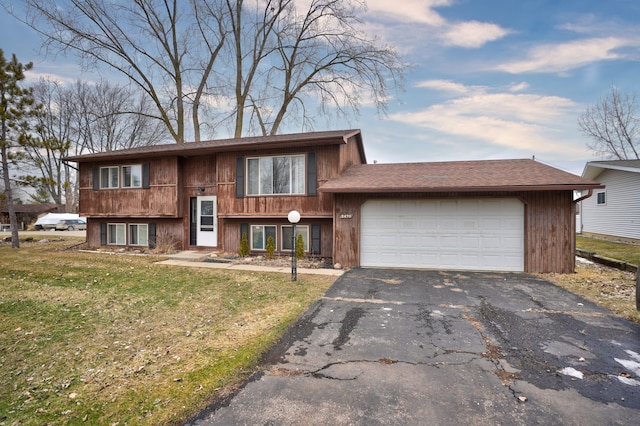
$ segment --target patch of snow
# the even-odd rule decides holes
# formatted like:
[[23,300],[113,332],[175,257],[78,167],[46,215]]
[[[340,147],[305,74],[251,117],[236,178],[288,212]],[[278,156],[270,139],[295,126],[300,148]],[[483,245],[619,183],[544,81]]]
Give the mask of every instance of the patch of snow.
[[579,262],[584,264],[593,265],[594,263],[594,262],[589,260],[585,258],[579,257],[577,255],[576,260]]
[[631,372],[636,376],[640,376],[640,362],[639,362],[632,360],[628,360],[616,358],[614,358],[616,362],[617,362],[623,366],[623,367]]
[[635,379],[622,376],[615,376],[621,383],[632,386],[640,386],[640,381],[639,381]]
[[580,379],[583,379],[584,375],[583,373],[571,367],[566,367],[561,370],[559,370],[559,373],[565,375]]

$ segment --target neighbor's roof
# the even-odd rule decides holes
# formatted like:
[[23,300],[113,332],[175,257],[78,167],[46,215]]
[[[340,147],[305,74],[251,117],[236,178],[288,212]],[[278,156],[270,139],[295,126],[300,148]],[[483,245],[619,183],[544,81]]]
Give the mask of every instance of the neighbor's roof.
[[404,192],[466,192],[511,191],[560,190],[589,189],[603,187],[598,183],[529,159],[510,160],[463,161],[451,162],[352,165],[341,177],[329,180],[318,189],[322,192],[337,193],[377,193]]
[[640,173],[640,160],[611,160],[607,161],[599,161],[589,162],[585,165],[585,169],[583,171],[582,176],[589,179],[594,179],[606,169],[625,171],[635,173]]
[[168,156],[184,156],[184,157],[222,152],[247,150],[252,149],[266,149],[324,145],[339,144],[345,144],[349,138],[355,137],[358,142],[361,160],[366,163],[366,159],[363,146],[361,133],[359,129],[316,132],[267,136],[260,136],[192,142],[181,144],[168,144],[147,146],[121,150],[65,157],[64,161],[83,162],[102,160],[119,160]]

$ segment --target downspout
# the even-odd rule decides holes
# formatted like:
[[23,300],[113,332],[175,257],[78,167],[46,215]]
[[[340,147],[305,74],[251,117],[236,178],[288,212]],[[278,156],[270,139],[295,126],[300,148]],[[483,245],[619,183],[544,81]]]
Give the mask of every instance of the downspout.
[[[587,194],[573,201],[576,203],[576,204],[592,196],[593,192],[593,189],[589,188]],[[580,233],[582,233],[583,225],[582,223],[583,219],[583,210],[581,205],[580,212]]]

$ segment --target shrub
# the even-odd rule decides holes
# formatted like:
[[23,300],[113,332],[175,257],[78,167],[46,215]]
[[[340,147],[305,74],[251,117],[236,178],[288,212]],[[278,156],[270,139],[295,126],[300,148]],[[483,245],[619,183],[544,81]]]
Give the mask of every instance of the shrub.
[[246,233],[242,233],[239,251],[239,254],[241,257],[245,257],[249,254],[250,250],[248,239]]
[[305,255],[304,250],[304,243],[303,238],[301,234],[298,234],[296,241],[295,251],[297,260],[298,259],[303,259]]
[[275,242],[273,237],[269,236],[267,239],[267,243],[265,248],[266,250],[266,255],[269,260],[273,259],[273,257],[275,249]]

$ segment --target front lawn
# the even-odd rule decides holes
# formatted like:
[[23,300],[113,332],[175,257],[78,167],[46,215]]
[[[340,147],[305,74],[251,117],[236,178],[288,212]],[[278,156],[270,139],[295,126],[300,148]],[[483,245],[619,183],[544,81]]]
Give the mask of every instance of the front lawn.
[[78,424],[89,425],[135,424],[144,425],[179,424],[236,386],[256,368],[262,355],[305,310],[326,291],[335,278],[319,276],[298,276],[298,282],[292,283],[289,275],[159,266],[154,257],[84,253],[64,249],[80,241],[68,237],[63,241],[48,243],[23,242],[20,249],[11,249],[8,244],[0,244],[0,424]]

